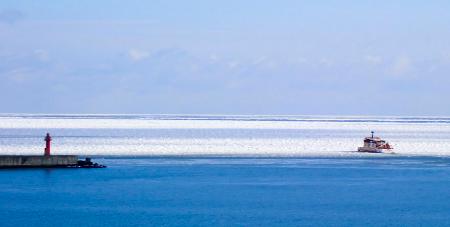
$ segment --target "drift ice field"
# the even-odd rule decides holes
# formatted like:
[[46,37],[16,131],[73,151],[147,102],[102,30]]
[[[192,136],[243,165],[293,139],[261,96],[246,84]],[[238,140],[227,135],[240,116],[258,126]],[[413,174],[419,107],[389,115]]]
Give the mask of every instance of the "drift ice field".
[[355,153],[357,147],[362,145],[362,139],[373,131],[394,146],[395,155],[426,156],[450,156],[450,118],[440,117],[383,117],[361,116],[240,116],[193,115],[53,115],[1,114],[0,119],[0,154],[43,154],[43,135],[48,132],[53,134],[54,154],[101,155],[151,156],[211,156],[298,157],[384,156],[392,154],[367,154]]

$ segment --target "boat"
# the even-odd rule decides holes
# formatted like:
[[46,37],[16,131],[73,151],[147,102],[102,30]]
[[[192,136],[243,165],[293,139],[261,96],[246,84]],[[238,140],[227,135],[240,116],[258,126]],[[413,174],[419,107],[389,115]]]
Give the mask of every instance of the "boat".
[[372,131],[370,137],[365,137],[364,141],[364,145],[362,147],[358,147],[358,152],[373,153],[382,153],[391,152],[391,151],[393,148],[389,143],[379,137],[374,137],[374,132]]

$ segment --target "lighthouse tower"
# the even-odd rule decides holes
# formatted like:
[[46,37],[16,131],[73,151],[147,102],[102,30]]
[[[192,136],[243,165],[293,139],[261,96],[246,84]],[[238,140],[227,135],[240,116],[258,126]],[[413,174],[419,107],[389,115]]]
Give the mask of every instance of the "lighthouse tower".
[[46,144],[46,146],[44,152],[44,156],[50,156],[50,151],[51,143],[52,139],[49,133],[47,133],[45,138]]

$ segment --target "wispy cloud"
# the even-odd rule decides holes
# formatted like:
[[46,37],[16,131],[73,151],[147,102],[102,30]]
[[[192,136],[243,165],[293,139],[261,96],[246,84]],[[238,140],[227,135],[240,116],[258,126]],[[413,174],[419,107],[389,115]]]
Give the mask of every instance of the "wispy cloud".
[[389,71],[395,76],[403,76],[411,72],[413,68],[413,63],[411,59],[407,56],[400,56],[395,59]]
[[133,61],[139,61],[149,57],[150,55],[150,53],[146,51],[142,50],[134,49],[130,49],[127,54],[128,57]]
[[371,65],[379,65],[383,60],[381,56],[371,55],[366,55],[364,58],[365,61]]

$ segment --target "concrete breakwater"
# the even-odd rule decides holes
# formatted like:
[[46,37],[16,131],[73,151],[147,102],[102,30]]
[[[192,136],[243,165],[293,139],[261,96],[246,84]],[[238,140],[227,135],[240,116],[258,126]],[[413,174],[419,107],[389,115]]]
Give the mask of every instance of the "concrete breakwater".
[[0,155],[0,168],[21,167],[59,167],[76,166],[78,163],[78,157],[75,155],[54,155],[48,156],[26,155]]

